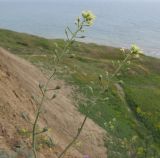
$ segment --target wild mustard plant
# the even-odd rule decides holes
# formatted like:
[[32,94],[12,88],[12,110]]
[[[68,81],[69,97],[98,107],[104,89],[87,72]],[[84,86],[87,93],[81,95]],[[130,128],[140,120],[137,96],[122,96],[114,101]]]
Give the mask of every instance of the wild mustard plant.
[[[123,49],[125,48],[120,49],[124,56],[125,56],[123,60],[121,61],[117,60],[118,65],[115,70],[114,72],[110,73],[107,71],[106,71],[104,76],[100,74],[98,77],[98,80],[101,87],[104,92],[108,92],[109,88],[112,82],[113,84],[115,77],[116,77],[121,74],[120,73],[124,67],[126,65],[130,65],[131,61],[131,59],[137,57],[135,58],[139,58],[143,53],[141,49],[136,45],[134,43],[134,46],[133,44],[129,50]],[[123,81],[121,80],[118,82],[123,84]],[[113,64],[114,65],[115,65],[114,61]]]
[[[55,90],[59,90],[61,88],[58,84],[55,88],[49,87],[49,84],[53,78],[57,75],[58,69],[58,67],[60,63],[67,54],[69,54],[71,48],[73,44],[77,38],[84,38],[86,37],[80,34],[84,32],[84,28],[92,26],[94,21],[95,17],[91,11],[83,11],[80,17],[77,18],[75,24],[76,28],[73,32],[68,26],[65,30],[66,38],[63,49],[64,50],[60,51],[59,47],[56,43],[56,48],[54,54],[54,65],[52,74],[44,85],[40,84],[39,87],[41,91],[42,94],[41,99],[38,103],[37,111],[35,120],[33,125],[32,134],[32,147],[34,155],[34,158],[37,158],[36,145],[36,137],[39,135],[48,131],[48,128],[44,127],[41,131],[37,130],[38,122],[40,115],[42,112],[42,108],[47,97],[47,93],[48,91],[53,92],[53,96],[49,99],[53,99],[56,98],[56,94],[54,92]],[[109,73],[107,70],[105,78],[100,74],[98,77],[99,82],[104,92],[108,92],[109,88],[114,81],[114,79],[120,72],[126,64],[130,64],[132,58],[137,57],[135,58],[139,58],[142,53],[141,49],[137,46],[136,45],[132,45],[129,51],[124,50],[126,49],[122,49],[120,50],[124,53],[125,57],[121,62],[119,60],[118,65],[118,66],[113,73]],[[118,139],[118,141],[119,145],[127,151],[129,157],[135,157],[135,155],[142,155],[146,152],[144,148],[140,146],[136,149],[135,146],[137,140],[137,136],[133,136],[129,142],[126,138],[122,139]],[[58,157],[59,158],[63,157],[65,154],[69,149],[76,141],[82,131],[87,119],[87,114],[78,130],[76,135],[73,139],[66,147]],[[110,121],[105,123],[105,126],[111,130],[112,132],[116,132],[118,131],[116,125],[116,118],[114,118]],[[92,94],[95,92],[91,86],[87,86]],[[107,85],[103,85],[103,80],[107,80]],[[114,144],[114,139],[110,138],[112,144]],[[85,155],[84,158],[89,158],[89,155]],[[108,97],[105,98],[108,100]]]
[[[139,59],[142,54],[142,53],[141,49],[138,46],[134,45],[133,44],[129,50],[125,49],[121,49],[121,53],[122,52],[124,56],[123,60],[116,62],[119,63],[115,66],[117,66],[113,72],[106,71],[103,76],[101,73],[98,77],[99,84],[102,90],[102,96],[100,94],[100,98],[96,98],[95,102],[96,100],[97,104],[101,98],[102,97],[104,98],[103,101],[107,101],[110,99],[108,95],[112,88],[112,86],[118,83],[120,84],[124,84],[123,80],[117,81],[117,76],[123,71],[126,66],[130,65],[130,64],[135,57],[138,57]],[[114,150],[111,157],[114,155],[115,157],[119,157],[119,154],[121,153],[116,152],[116,148],[119,150],[121,143],[123,144],[127,143],[127,145],[125,147],[130,144],[130,148],[125,148],[126,153],[128,153],[128,156],[134,154],[136,149],[132,148],[133,143],[132,143],[126,139],[122,140],[122,139],[117,137],[119,137],[119,128],[117,124],[118,122],[114,115],[114,118],[110,121],[107,120],[104,124],[104,127],[112,133],[116,138],[117,139],[113,139],[112,136],[110,136],[105,140],[108,142],[112,149],[110,149],[110,148],[107,144],[108,152],[113,149]],[[93,92],[93,87],[92,90]],[[125,141],[126,140],[128,141]]]
[[83,11],[82,14],[82,16],[84,20],[86,23],[87,24],[90,26],[93,25],[93,22],[96,17],[95,16],[91,11]]
[[[108,152],[112,152],[112,154],[108,154],[110,153],[107,154],[112,156],[110,157],[121,157],[119,152],[115,152],[118,143],[118,147],[120,150],[120,148],[124,149],[125,153],[125,154],[127,157],[136,158],[145,158],[149,157],[158,158],[157,156],[156,149],[152,142],[153,142],[152,138],[150,138],[147,136],[148,138],[144,138],[144,142],[142,143],[139,142],[139,136],[135,135],[131,136],[131,138],[130,139],[124,138],[118,138],[118,134],[119,130],[117,129],[118,127],[116,122],[117,122],[116,118],[113,118],[111,121],[107,122],[104,123],[105,128],[109,129],[109,130],[117,137],[113,139],[110,135],[107,139],[107,140],[111,147],[112,146],[114,151],[113,151],[108,147]],[[107,79],[107,84],[105,90],[105,92],[108,92],[109,87],[115,82],[114,79],[123,69],[125,65],[129,65],[130,64],[132,59],[135,58],[140,58],[143,53],[143,52],[136,44],[132,45],[130,49],[126,51],[125,49],[121,49],[125,56],[123,60],[120,62],[118,62],[118,66],[113,73],[109,74],[107,71],[106,78],[104,79]],[[141,109],[139,106],[137,106],[136,111],[139,116],[145,115],[145,114]],[[99,75],[99,80],[103,83],[104,77],[100,76]],[[102,89],[104,89],[104,85],[102,87]]]
[[119,65],[113,74],[112,74],[110,79],[112,79],[114,77],[120,72],[124,65],[128,63],[129,61],[130,63],[130,60],[134,57],[140,57],[141,54],[143,54],[142,50],[136,45],[132,45],[129,51],[127,52],[126,53],[125,49],[121,49],[122,52],[124,53],[125,57],[123,61],[119,63]]
[[[37,158],[36,145],[36,137],[39,135],[48,131],[48,128],[44,127],[40,132],[37,128],[40,115],[42,112],[42,108],[46,99],[48,99],[47,93],[48,91],[53,92],[53,96],[50,98],[51,100],[55,98],[56,96],[54,92],[56,90],[60,89],[60,86],[56,86],[56,88],[49,88],[49,85],[51,81],[57,74],[59,64],[63,59],[69,52],[73,44],[77,38],[84,38],[84,36],[80,36],[80,33],[84,32],[85,27],[89,27],[93,24],[95,17],[91,11],[83,11],[80,17],[78,17],[75,23],[76,28],[75,31],[72,31],[68,26],[65,30],[65,32],[67,39],[64,44],[64,48],[63,48],[62,52],[58,52],[57,49],[55,50],[54,55],[54,64],[53,71],[50,76],[47,80],[45,84],[39,84],[39,88],[41,92],[41,97],[40,101],[36,101],[38,105],[37,108],[36,116],[33,124],[32,133],[32,149],[34,154],[34,158]],[[67,151],[75,142],[79,136],[87,119],[87,117],[86,115],[76,135],[71,142],[71,143],[68,144],[64,150],[58,157],[59,158],[63,157],[64,155]],[[58,49],[58,45],[56,43],[57,47]]]

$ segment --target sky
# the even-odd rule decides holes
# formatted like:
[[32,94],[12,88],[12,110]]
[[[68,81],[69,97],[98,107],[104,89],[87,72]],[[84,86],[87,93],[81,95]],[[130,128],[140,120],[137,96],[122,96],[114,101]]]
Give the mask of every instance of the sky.
[[[73,0],[76,1],[116,1],[121,2],[119,1],[133,2],[139,2],[143,1],[150,2],[154,2],[155,1],[160,2],[160,0]],[[18,2],[27,1],[25,2],[30,1],[38,1],[42,2],[43,1],[43,2],[48,1],[66,1],[66,0],[0,0],[1,1],[6,1],[15,2],[20,1]],[[67,0],[69,1],[70,1],[72,0]]]

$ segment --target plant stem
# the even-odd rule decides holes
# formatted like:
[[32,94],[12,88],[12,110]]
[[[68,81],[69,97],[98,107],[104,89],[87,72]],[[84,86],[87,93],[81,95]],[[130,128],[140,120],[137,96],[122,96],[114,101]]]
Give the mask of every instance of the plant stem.
[[124,65],[128,60],[130,58],[131,54],[131,52],[129,53],[128,54],[118,67],[111,76],[107,78],[107,83],[108,81],[107,86],[105,89],[105,91],[109,89],[110,83],[110,82],[118,73]]
[[[47,81],[44,87],[44,90],[41,89],[42,93],[42,97],[40,102],[38,106],[37,112],[35,120],[33,124],[32,133],[32,149],[34,154],[34,158],[37,158],[36,147],[36,136],[37,134],[36,129],[39,118],[41,111],[42,105],[43,107],[44,100],[46,96],[46,92],[48,91],[48,87],[51,80],[55,75],[56,73],[56,69],[57,71],[56,67],[59,63],[62,58],[67,52],[67,51],[70,47],[74,41],[74,40],[76,37],[78,33],[79,32],[80,32],[83,26],[84,21],[83,23],[82,21],[82,23],[72,35],[72,36],[65,45],[63,49],[62,53],[55,64],[54,63],[55,68],[54,71]],[[76,140],[73,140],[73,144],[74,142]],[[82,127],[83,129],[84,124]],[[79,137],[80,132],[78,135]],[[85,121],[84,122],[85,124]],[[62,154],[63,156],[63,153]]]
[[45,96],[44,92],[41,100],[41,103],[39,105],[36,116],[33,126],[32,135],[32,147],[34,155],[35,158],[37,158],[36,149],[36,128],[40,113],[41,107],[42,107]]
[[78,130],[76,135],[73,139],[66,147],[63,151],[58,157],[59,158],[63,157],[64,155],[75,142],[78,138],[81,133],[87,119],[87,117],[86,115],[82,123],[80,128]]
[[128,54],[124,60],[123,60],[119,66],[115,71],[110,78],[111,79],[116,76],[119,71],[120,71],[123,66],[127,61],[131,55],[131,53],[128,53]]
[[42,93],[42,97],[40,103],[38,107],[36,116],[35,120],[33,124],[32,135],[32,148],[34,155],[35,158],[37,158],[36,149],[36,132],[37,134],[36,129],[39,117],[41,112],[41,108],[42,108],[46,93],[47,88],[51,80],[55,74],[56,72],[56,68],[54,71],[47,81],[45,85],[44,92]]

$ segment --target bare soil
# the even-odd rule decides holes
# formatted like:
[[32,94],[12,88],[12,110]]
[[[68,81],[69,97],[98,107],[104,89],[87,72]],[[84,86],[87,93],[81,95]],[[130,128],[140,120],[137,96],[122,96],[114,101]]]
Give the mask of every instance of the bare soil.
[[[15,152],[19,158],[25,158],[29,157],[29,152],[31,145],[31,137],[26,137],[22,135],[18,132],[22,129],[26,129],[31,130],[32,125],[28,122],[33,122],[35,116],[36,104],[34,98],[41,96],[41,93],[38,87],[39,83],[44,83],[46,80],[46,78],[40,70],[36,68],[25,60],[11,54],[2,48],[0,48],[0,150],[9,151]],[[70,86],[66,85],[64,81],[54,80],[50,86],[55,87],[60,84],[61,88],[58,92],[57,96],[54,100],[50,101],[46,100],[43,109],[43,113],[39,122],[39,127],[49,127],[49,131],[48,134],[52,139],[55,144],[54,148],[50,148],[44,147],[39,149],[39,158],[55,158],[72,139],[76,135],[78,128],[83,120],[84,116],[79,112],[74,104],[74,100],[71,95],[73,90]],[[81,134],[79,139],[73,147],[69,151],[65,156],[67,158],[83,158],[84,155],[88,155],[92,158],[107,158],[106,149],[104,146],[104,141],[105,131],[93,122],[92,120],[88,119]],[[25,152],[23,151],[28,150]]]

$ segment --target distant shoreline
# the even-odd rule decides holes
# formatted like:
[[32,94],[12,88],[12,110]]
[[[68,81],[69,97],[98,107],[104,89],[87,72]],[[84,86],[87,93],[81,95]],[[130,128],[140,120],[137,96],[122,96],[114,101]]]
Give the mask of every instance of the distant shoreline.
[[19,0],[13,0],[11,4],[10,0],[6,1],[0,2],[0,27],[9,29],[28,33],[33,34],[51,39],[52,38],[64,38],[64,30],[66,26],[68,26],[74,29],[74,22],[77,16],[79,16],[83,10],[92,10],[96,17],[95,22],[91,29],[86,29],[85,35],[88,37],[82,42],[91,43],[96,43],[100,45],[110,45],[116,47],[123,47],[128,48],[131,44],[135,43],[144,50],[145,54],[156,57],[160,57],[160,14],[159,3],[147,3],[144,1],[141,2],[137,1],[130,1],[116,0],[117,1],[108,0],[110,1],[104,0],[101,2],[97,0],[81,1],[71,0],[70,2],[63,0],[42,1],[36,0],[35,3],[32,1],[22,0],[22,2]]
[[[123,47],[109,44],[105,44],[101,42],[89,39],[88,40],[86,36],[85,40],[78,40],[76,41],[81,42],[87,44],[94,44],[99,46],[103,46],[115,48],[123,48],[127,49],[130,47]],[[57,37],[54,38],[40,35],[26,32],[17,31],[3,28],[0,28],[0,30],[12,31],[13,32],[20,33],[32,36],[43,38],[50,40],[56,40],[58,39],[63,40],[66,38],[60,37],[57,38]],[[145,53],[145,50],[144,53],[147,57],[148,56],[160,59],[160,54],[158,55],[151,54],[149,53]]]

